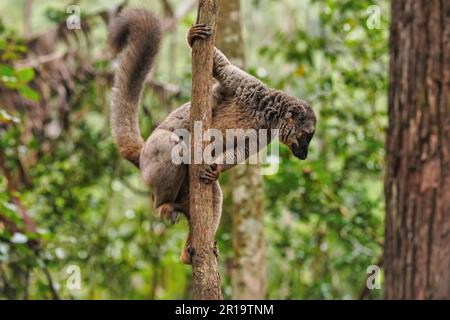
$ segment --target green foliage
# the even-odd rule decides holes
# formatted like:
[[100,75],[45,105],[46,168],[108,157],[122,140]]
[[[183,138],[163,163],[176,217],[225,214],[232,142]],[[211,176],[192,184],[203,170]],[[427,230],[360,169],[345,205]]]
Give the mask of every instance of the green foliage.
[[63,10],[56,8],[50,7],[45,10],[45,14],[46,18],[55,23],[59,23],[58,24],[64,21],[67,17],[65,13],[65,10]]
[[[292,71],[274,80],[277,86],[292,88],[293,92],[311,102],[318,115],[318,126],[311,146],[309,160],[305,162],[294,161],[287,150],[282,154],[280,169],[277,175],[266,177],[267,206],[274,213],[268,217],[269,235],[276,248],[271,251],[278,259],[270,259],[274,276],[271,280],[270,295],[275,298],[294,298],[299,297],[318,298],[357,298],[365,286],[366,270],[369,265],[378,263],[382,254],[383,224],[383,206],[382,172],[384,153],[383,147],[386,124],[387,52],[386,43],[388,27],[386,21],[382,19],[381,29],[369,29],[366,25],[367,16],[366,9],[371,5],[370,1],[312,1],[310,10],[317,10],[319,17],[316,30],[297,29],[292,32],[277,32],[273,43],[260,49],[262,54],[272,60],[280,56],[282,60],[291,64]],[[276,289],[282,282],[288,294],[280,296]],[[285,273],[275,273],[276,269],[283,269]],[[373,297],[382,297],[380,290]],[[385,13],[387,3],[382,3]],[[291,274],[297,275],[293,281]]]
[[8,89],[15,89],[23,96],[32,101],[38,101],[40,97],[38,93],[28,85],[34,79],[35,73],[33,69],[28,67],[20,68],[14,67],[13,63],[23,57],[27,50],[27,48],[22,39],[16,37],[14,33],[8,32],[0,21],[0,86],[3,86]]

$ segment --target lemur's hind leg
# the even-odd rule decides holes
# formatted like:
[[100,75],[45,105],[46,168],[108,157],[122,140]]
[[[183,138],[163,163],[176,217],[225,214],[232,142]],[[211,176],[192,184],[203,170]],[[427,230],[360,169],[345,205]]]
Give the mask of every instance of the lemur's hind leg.
[[[215,235],[219,225],[222,212],[222,191],[218,182],[216,181],[212,184],[213,188],[213,230]],[[186,264],[192,264],[192,257],[195,253],[195,248],[192,247],[192,237],[190,227],[189,229],[189,233],[182,252],[180,258],[181,261]],[[213,241],[215,242],[210,245],[212,245],[212,249],[217,258],[219,253],[217,246],[217,241]],[[186,215],[187,218],[190,219],[190,215]]]
[[190,212],[190,208],[189,187],[189,180],[188,171],[187,173],[188,168],[186,168],[186,173],[184,179],[177,196],[175,200],[174,206],[175,210],[176,210],[183,213],[187,218],[189,220]]
[[186,175],[187,170],[187,166],[182,164],[178,165],[172,162],[171,154],[174,147],[178,142],[169,130],[156,129],[147,141],[142,151],[140,166],[143,180],[152,190],[153,205],[160,217],[174,224],[177,219],[177,211],[174,205]]
[[190,219],[190,207],[189,184],[189,176],[186,174],[184,181],[177,198],[175,205],[176,209],[184,213],[188,221],[189,226],[188,230],[188,235],[181,253],[180,258],[181,262],[185,264],[191,264],[192,262],[193,249],[191,245]]

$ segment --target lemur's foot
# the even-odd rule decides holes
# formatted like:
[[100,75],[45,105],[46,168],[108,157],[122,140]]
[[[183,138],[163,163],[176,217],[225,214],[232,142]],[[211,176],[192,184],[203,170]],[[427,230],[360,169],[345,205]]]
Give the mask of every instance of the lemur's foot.
[[195,253],[195,251],[191,244],[186,244],[180,257],[181,262],[187,265],[191,265],[192,263],[192,258]]
[[173,205],[168,203],[162,205],[157,208],[157,211],[161,219],[171,223],[171,224],[175,224],[177,222],[178,218],[178,214],[175,210]]
[[219,252],[218,243],[216,239],[214,242],[213,252],[216,258],[220,257],[219,256]]
[[211,27],[208,26],[203,24],[199,24],[192,26],[188,31],[187,37],[187,41],[190,47],[192,47],[194,40],[199,39],[205,40],[212,36],[213,34]]
[[212,165],[207,165],[204,169],[200,170],[199,175],[200,179],[206,184],[210,184],[212,183],[218,179],[220,175],[220,169],[218,165],[216,164],[210,164]]

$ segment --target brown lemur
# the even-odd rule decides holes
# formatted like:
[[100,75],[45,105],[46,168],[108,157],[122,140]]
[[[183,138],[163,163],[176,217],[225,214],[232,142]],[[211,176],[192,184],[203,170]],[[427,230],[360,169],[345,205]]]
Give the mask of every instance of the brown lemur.
[[[171,157],[172,150],[179,141],[173,138],[173,132],[177,129],[189,129],[189,115],[190,103],[186,103],[171,113],[153,132],[145,143],[141,135],[138,122],[138,106],[146,77],[151,68],[159,48],[162,34],[160,21],[154,14],[142,9],[129,9],[122,12],[112,24],[109,37],[109,43],[114,52],[120,54],[111,95],[111,119],[112,133],[120,154],[139,168],[144,181],[152,190],[153,205],[161,217],[173,222],[177,220],[177,212],[182,212],[189,220],[188,164],[173,164]],[[303,159],[307,157],[308,147],[315,130],[316,117],[310,106],[305,102],[282,91],[272,89],[257,79],[231,64],[221,51],[214,48],[213,76],[216,81],[213,91],[213,111],[211,128],[221,131],[225,137],[225,129],[279,129],[279,140],[288,146],[296,158]],[[235,166],[219,162],[210,165],[199,174],[202,181],[213,185],[214,209],[214,231],[219,226],[222,207],[222,192],[217,180],[221,172]],[[191,48],[194,41],[212,36],[212,30],[206,25],[195,25],[188,30],[187,41]],[[234,147],[230,150],[225,149],[224,159],[237,159],[243,151],[245,159],[250,155],[247,147],[241,148]],[[194,251],[191,247],[189,234],[181,256],[182,262],[189,264]],[[259,144],[258,150],[266,146]]]

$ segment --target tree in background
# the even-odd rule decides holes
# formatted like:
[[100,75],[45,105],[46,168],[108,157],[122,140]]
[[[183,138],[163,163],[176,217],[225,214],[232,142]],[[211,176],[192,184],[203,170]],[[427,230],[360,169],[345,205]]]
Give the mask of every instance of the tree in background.
[[396,0],[392,2],[391,49],[391,63],[389,91],[389,129],[387,139],[387,168],[385,186],[387,218],[385,245],[385,274],[386,298],[391,299],[450,299],[450,126],[450,0],[424,2]]
[[[231,199],[232,227],[232,236],[233,256],[231,269],[232,299],[265,299],[267,286],[267,279],[265,257],[265,248],[263,220],[263,200],[262,179],[260,173],[260,165],[246,165],[242,164],[233,169],[227,182],[226,195]],[[220,0],[220,6],[216,45],[237,67],[244,68],[245,64],[244,44],[242,36],[240,0]]]

